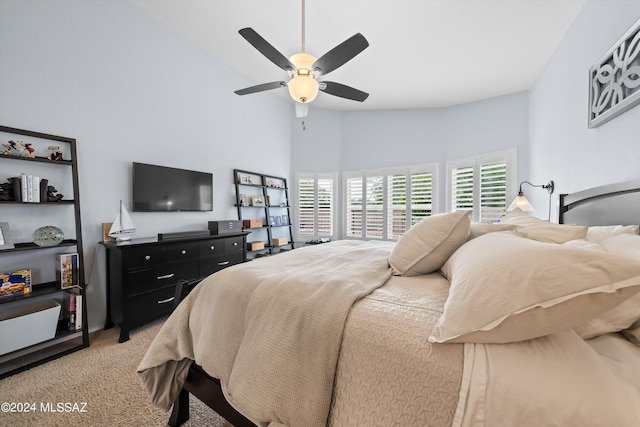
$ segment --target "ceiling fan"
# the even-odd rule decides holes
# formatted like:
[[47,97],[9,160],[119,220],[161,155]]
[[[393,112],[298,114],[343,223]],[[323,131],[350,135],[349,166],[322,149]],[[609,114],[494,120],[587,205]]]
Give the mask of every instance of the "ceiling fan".
[[359,32],[318,58],[305,52],[305,0],[302,0],[302,51],[287,58],[269,43],[252,28],[244,28],[238,31],[246,40],[268,59],[288,73],[289,81],[276,81],[249,87],[234,91],[239,95],[245,95],[263,91],[287,87],[291,96],[296,102],[296,112],[298,117],[305,117],[308,111],[308,103],[315,99],[319,91],[346,99],[363,102],[370,94],[343,84],[329,81],[318,81],[319,78],[342,66],[369,46],[368,40]]

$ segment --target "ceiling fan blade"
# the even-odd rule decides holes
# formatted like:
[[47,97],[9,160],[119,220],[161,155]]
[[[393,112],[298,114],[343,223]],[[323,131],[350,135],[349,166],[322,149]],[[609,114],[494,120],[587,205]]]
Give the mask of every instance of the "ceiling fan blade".
[[297,68],[285,56],[276,49],[254,30],[250,27],[239,30],[239,32],[245,39],[268,59],[281,68],[286,71],[293,71]]
[[356,101],[362,102],[368,98],[369,94],[365,92],[359,90],[339,83],[325,81],[327,82],[320,82],[320,90],[326,93],[336,96]]
[[266,83],[234,91],[238,95],[245,95],[254,93],[264,91],[275,89],[287,86],[287,83],[283,81],[277,81],[275,82]]
[[338,68],[353,58],[369,46],[369,44],[365,37],[360,33],[358,33],[353,36],[332,49],[316,60],[312,67],[312,71],[325,75]]

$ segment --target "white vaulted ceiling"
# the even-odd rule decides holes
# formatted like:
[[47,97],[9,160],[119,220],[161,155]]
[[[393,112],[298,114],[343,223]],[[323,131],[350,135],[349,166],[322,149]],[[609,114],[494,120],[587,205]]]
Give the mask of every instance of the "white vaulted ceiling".
[[[318,57],[359,31],[367,38],[370,46],[353,59],[323,79],[345,84],[370,93],[364,104],[321,93],[313,103],[317,107],[341,110],[445,107],[530,89],[551,57],[586,0],[306,0],[306,51]],[[247,78],[246,86],[287,79],[286,73],[268,60],[237,33],[240,28],[251,27],[287,57],[300,51],[302,26],[301,0],[131,0],[140,8],[202,47]],[[292,101],[285,88],[244,96],[281,96]],[[229,91],[241,89],[230,84]]]

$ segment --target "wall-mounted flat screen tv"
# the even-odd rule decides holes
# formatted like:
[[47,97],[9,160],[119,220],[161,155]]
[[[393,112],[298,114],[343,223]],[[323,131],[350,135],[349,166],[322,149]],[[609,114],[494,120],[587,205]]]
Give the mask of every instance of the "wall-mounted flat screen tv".
[[133,162],[133,211],[143,212],[194,211],[212,211],[213,183],[213,177],[212,173],[181,169],[155,165]]

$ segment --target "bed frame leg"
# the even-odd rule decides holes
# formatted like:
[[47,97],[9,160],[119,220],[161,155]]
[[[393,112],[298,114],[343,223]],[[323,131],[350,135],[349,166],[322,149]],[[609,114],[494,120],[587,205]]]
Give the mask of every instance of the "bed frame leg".
[[186,422],[189,418],[189,392],[183,388],[173,405],[172,412],[169,420],[168,425],[172,427],[177,427],[181,425]]

